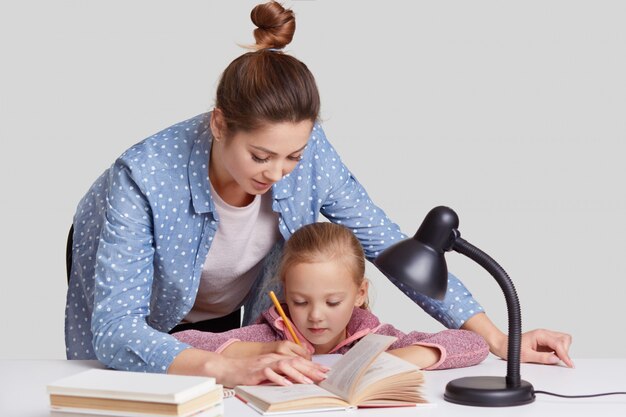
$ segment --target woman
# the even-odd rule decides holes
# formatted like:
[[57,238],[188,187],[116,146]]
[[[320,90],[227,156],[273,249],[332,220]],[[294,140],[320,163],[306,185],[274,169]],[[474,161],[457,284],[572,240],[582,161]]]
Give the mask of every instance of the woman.
[[[293,38],[295,27],[294,13],[273,2],[256,6],[251,16],[255,25],[256,51],[241,55],[226,68],[218,86],[214,110],[169,127],[130,148],[97,180],[79,204],[74,220],[73,254],[66,312],[66,342],[68,359],[96,358],[113,368],[145,371],[212,375],[227,384],[254,383],[266,378],[282,384],[284,376],[297,380],[324,378],[319,368],[306,361],[270,355],[236,362],[184,345],[167,333],[190,328],[222,331],[238,326],[240,306],[244,305],[246,325],[269,305],[265,293],[258,292],[274,272],[283,241],[302,226],[317,221],[318,213],[353,230],[371,261],[379,252],[405,236],[371,200],[340,159],[317,123],[321,103],[313,75],[303,63],[281,51]],[[505,357],[507,337],[494,326],[459,280],[450,275],[450,287],[455,290],[442,303],[414,294],[407,294],[447,327],[461,327],[482,334],[494,354]],[[560,358],[568,363],[569,335],[541,330],[524,334],[522,360],[550,363]],[[229,366],[234,367],[232,372],[221,372]]]

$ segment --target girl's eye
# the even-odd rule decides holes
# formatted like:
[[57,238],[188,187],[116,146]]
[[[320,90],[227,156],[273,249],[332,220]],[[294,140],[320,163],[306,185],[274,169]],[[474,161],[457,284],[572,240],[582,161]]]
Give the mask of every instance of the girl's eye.
[[253,154],[251,154],[252,160],[258,163],[265,163],[269,162],[270,158],[269,157],[264,159],[260,158]]
[[331,307],[335,307],[341,304],[341,301],[327,301],[327,305]]
[[293,304],[296,306],[302,306],[306,305],[306,301],[293,301]]

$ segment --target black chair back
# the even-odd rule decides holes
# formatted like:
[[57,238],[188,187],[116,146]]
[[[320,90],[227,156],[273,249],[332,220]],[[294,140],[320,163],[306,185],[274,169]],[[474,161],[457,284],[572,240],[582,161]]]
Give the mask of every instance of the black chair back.
[[73,236],[74,229],[72,224],[69,230],[66,246],[66,265],[67,281],[69,285],[70,278],[71,274],[72,258]]

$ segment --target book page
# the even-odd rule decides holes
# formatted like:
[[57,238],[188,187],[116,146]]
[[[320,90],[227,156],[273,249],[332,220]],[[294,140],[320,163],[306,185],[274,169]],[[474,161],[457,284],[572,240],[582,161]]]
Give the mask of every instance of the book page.
[[409,372],[419,372],[419,368],[416,366],[404,360],[386,352],[382,352],[375,360],[371,366],[367,369],[363,376],[358,382],[355,392],[359,393],[365,390],[369,386],[383,379],[399,374]]
[[338,360],[328,373],[328,378],[319,384],[323,388],[345,399],[351,398],[353,392],[355,391],[358,380],[368,367],[380,353],[386,350],[397,338],[392,336],[369,334],[358,342],[355,346]]
[[314,354],[312,357],[312,362],[320,364],[329,367],[327,368],[332,368],[336,363],[343,355],[339,354]]
[[269,404],[273,404],[286,402],[311,398],[327,397],[340,398],[314,384],[295,384],[290,386],[261,385],[253,386],[236,386],[235,390],[237,394],[245,393]]

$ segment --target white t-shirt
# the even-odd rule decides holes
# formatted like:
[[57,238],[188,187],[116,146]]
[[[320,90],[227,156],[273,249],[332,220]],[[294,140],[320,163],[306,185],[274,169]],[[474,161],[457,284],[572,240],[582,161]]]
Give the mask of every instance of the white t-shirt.
[[241,307],[261,269],[265,257],[281,236],[278,229],[278,214],[272,210],[272,196],[270,192],[257,196],[248,206],[242,207],[232,206],[223,201],[211,185],[212,195],[219,220],[218,227],[203,267],[198,291],[193,308],[182,322],[195,322],[224,316]]

